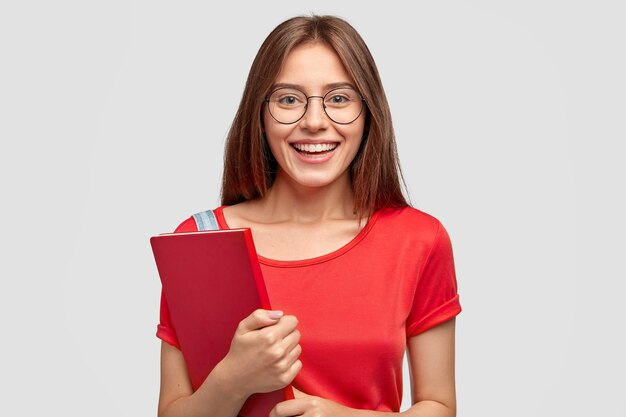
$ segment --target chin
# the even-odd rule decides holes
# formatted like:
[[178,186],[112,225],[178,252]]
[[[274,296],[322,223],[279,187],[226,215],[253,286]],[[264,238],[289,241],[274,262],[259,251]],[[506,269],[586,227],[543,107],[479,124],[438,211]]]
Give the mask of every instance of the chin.
[[312,188],[321,188],[326,187],[332,185],[336,183],[342,182],[342,175],[308,175],[304,176],[297,176],[291,177],[291,181],[303,187]]

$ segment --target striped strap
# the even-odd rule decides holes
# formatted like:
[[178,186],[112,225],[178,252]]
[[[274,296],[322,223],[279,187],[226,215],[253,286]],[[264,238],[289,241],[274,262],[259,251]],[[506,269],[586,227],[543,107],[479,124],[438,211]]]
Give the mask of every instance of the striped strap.
[[208,210],[203,212],[197,213],[193,215],[194,220],[195,220],[198,231],[214,230],[218,230],[219,228],[214,212],[212,210]]

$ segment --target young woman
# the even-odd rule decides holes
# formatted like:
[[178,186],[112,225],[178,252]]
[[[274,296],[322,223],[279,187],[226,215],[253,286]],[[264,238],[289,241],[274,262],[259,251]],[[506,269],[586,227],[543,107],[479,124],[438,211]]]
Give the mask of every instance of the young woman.
[[[159,416],[235,416],[249,395],[274,390],[293,384],[296,398],[277,404],[270,416],[373,417],[398,413],[401,402],[403,353],[408,349],[412,382],[413,405],[405,414],[412,416],[454,416],[456,412],[454,364],[455,316],[461,311],[457,290],[452,250],[447,232],[437,219],[408,205],[403,195],[389,108],[373,58],[360,36],[346,21],[330,16],[295,17],[277,26],[262,45],[252,65],[241,103],[227,139],[221,206],[214,211],[219,228],[251,228],[270,300],[283,311],[257,310],[239,324],[229,352],[194,393],[168,314],[166,299],[162,298],[161,321],[156,335],[162,339]],[[176,231],[197,231],[193,216],[181,224]]]

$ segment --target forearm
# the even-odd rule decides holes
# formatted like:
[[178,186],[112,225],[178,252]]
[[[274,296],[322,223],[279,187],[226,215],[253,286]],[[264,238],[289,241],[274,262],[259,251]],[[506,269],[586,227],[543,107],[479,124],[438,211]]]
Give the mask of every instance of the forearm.
[[441,403],[436,401],[425,400],[416,403],[410,408],[403,412],[398,413],[390,412],[384,412],[352,409],[350,413],[344,417],[456,417],[456,410]]
[[218,364],[207,377],[202,385],[192,395],[179,398],[171,403],[159,413],[159,417],[236,417],[241,409],[248,396],[239,393],[232,387],[223,368]]
[[419,402],[415,404],[409,409],[402,413],[405,417],[456,417],[456,408],[449,407],[442,403],[435,401],[428,400],[424,400]]

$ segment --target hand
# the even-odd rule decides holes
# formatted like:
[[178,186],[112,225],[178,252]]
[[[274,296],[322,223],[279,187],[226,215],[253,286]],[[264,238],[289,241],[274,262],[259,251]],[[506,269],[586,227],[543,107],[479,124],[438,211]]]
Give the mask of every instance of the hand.
[[258,309],[240,322],[232,340],[229,352],[221,362],[221,366],[225,369],[232,387],[246,397],[254,393],[274,391],[283,388],[291,383],[302,367],[299,357],[301,350],[299,343],[301,333],[296,329],[298,322],[294,316],[276,314],[273,318],[268,310]]
[[318,417],[349,417],[356,410],[348,408],[333,401],[310,395],[298,390],[294,386],[293,390],[295,399],[281,402],[274,407],[268,417],[289,417],[293,416]]

